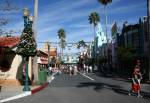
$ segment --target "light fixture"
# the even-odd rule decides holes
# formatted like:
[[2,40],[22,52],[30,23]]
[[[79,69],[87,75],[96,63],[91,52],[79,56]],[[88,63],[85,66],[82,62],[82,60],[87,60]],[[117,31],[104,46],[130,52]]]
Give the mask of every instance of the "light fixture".
[[28,8],[24,8],[23,11],[23,16],[24,16],[28,17],[29,15],[29,9]]
[[33,18],[34,19],[32,15],[30,17],[29,15],[29,19],[32,23],[33,22]]

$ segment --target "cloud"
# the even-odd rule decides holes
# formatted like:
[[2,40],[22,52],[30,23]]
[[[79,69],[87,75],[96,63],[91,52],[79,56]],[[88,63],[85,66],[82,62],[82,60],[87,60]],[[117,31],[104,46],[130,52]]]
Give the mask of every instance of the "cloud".
[[[93,39],[93,28],[90,27],[90,28],[82,28],[82,29],[77,29],[77,30],[74,30],[74,32],[72,32],[72,31],[68,32],[68,36],[67,36],[67,39],[70,43],[71,41],[80,41],[80,40],[85,40],[86,41],[86,40],[89,40],[89,38],[91,38],[90,40],[92,40]],[[88,38],[88,39],[87,39]]]
[[[39,19],[43,20],[40,22],[44,23],[48,21],[49,22],[53,21],[66,19],[66,18],[68,15],[72,16],[73,10],[74,12],[77,7],[83,7],[81,6],[86,5],[90,3],[92,1],[90,0],[81,0],[83,1],[78,0],[75,2],[72,0],[68,0],[70,1],[67,1],[63,2],[65,1],[58,2],[54,4],[47,5],[47,6],[46,8],[50,8],[49,9],[45,9],[45,8],[44,6],[44,8],[45,10],[41,12],[43,12],[39,18]],[[72,15],[69,14],[71,13]]]
[[139,11],[139,10],[143,10],[146,9],[142,7],[146,6],[146,3],[144,2],[142,3],[134,4],[121,6],[119,7],[114,8],[110,10],[109,9],[109,13],[114,14],[118,14],[125,13],[134,12],[134,10]]
[[[41,13],[43,14],[40,14],[39,20],[38,25],[39,23],[38,29],[39,27],[38,32],[39,38],[44,38],[40,36],[44,36],[44,37],[48,35],[47,31],[48,32],[50,33],[48,34],[53,34],[57,35],[57,33],[58,29],[63,28],[69,29],[82,28],[88,28],[89,26],[90,25],[86,25],[88,24],[88,20],[87,19],[91,9],[87,9],[87,10],[85,9],[80,12],[75,10],[77,9],[76,8],[80,7],[80,6],[82,7],[83,6],[91,3],[91,0],[82,0],[84,1],[77,0],[77,2],[74,2],[73,5],[71,5],[68,3],[66,3],[63,1],[59,3],[57,2],[55,3],[51,5],[47,5],[47,8],[49,7],[53,9],[49,9],[43,10],[46,11]],[[87,20],[87,22],[85,25],[85,22],[81,23],[80,19],[82,18],[85,18],[84,21]],[[62,9],[53,10],[56,9],[58,7]],[[73,0],[71,1],[67,1],[72,3],[73,1]],[[79,20],[77,22],[73,21],[75,20]],[[72,25],[69,25],[70,23]],[[56,4],[58,5],[53,5]],[[73,30],[72,33],[74,32]],[[69,24],[67,24],[68,22]]]
[[72,28],[88,28],[92,26],[85,24],[72,24],[74,25],[70,25],[67,27]]

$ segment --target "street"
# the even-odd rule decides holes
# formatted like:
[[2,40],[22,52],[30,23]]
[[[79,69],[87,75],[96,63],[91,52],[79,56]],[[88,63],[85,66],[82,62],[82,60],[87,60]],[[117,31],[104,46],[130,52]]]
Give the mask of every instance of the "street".
[[0,103],[8,102],[9,103],[121,103],[150,103],[150,23],[150,0],[0,0]]
[[127,88],[126,83],[125,81],[121,81],[115,80],[108,78],[101,77],[94,74],[88,74],[88,76],[80,74],[71,76],[68,74],[59,74],[61,75],[56,75],[55,79],[52,81],[50,85],[43,90],[33,95],[20,99],[8,102],[9,103],[121,103],[119,102],[126,103],[149,103],[150,101],[149,99],[139,98],[136,97],[138,96],[128,96],[128,92],[126,91],[121,90],[121,88]]

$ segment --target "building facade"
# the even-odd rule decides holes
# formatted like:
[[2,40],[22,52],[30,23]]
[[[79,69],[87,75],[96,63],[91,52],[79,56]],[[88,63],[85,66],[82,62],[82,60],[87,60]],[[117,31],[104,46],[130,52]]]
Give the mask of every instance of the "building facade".
[[[18,86],[22,84],[23,78],[22,79],[23,72],[23,68],[22,70],[23,66],[22,58],[21,56],[16,54],[14,49],[15,49],[17,45],[19,42],[20,38],[18,37],[0,37],[0,85],[3,86]],[[29,64],[29,72],[28,70],[29,77],[31,80],[32,76],[31,58],[30,57]]]
[[[132,58],[133,60],[139,58],[141,60],[141,64],[142,70],[141,68],[142,73],[146,76],[145,78],[147,78],[147,74],[146,72],[148,72],[148,57],[147,59],[148,55],[148,48],[147,50],[148,41],[147,24],[147,17],[143,17],[139,19],[138,23],[134,24],[128,24],[126,21],[123,25],[122,30],[120,33],[116,33],[116,36],[114,42],[115,40],[114,44],[115,43],[116,48],[131,48],[135,50],[133,54],[134,55],[136,55]],[[131,64],[133,65],[126,68],[131,69],[127,71],[131,72],[134,64]],[[115,51],[117,55],[117,50],[115,50]],[[116,63],[119,63],[119,61],[116,61]],[[117,57],[118,59],[118,56]]]

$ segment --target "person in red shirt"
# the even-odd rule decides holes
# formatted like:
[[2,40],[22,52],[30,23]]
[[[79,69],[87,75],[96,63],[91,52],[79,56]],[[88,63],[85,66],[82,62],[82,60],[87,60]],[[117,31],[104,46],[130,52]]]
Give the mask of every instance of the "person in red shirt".
[[141,82],[140,84],[142,77],[140,70],[140,62],[141,61],[137,60],[136,65],[133,72],[132,77],[132,87],[130,91],[129,92],[129,96],[132,90],[132,92],[137,92],[138,93],[138,97],[141,97],[140,91],[141,89]]

